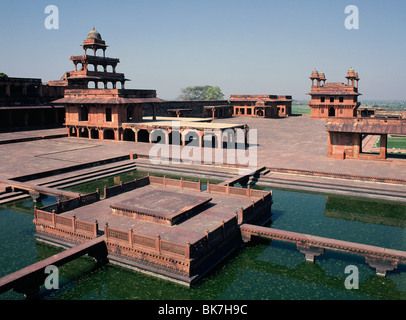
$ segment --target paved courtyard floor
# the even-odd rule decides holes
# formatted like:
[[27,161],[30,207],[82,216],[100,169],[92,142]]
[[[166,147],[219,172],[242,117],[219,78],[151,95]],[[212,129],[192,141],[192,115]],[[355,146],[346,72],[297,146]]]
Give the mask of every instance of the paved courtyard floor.
[[[256,129],[257,137],[257,166],[263,166],[360,175],[368,176],[406,179],[406,158],[404,161],[346,160],[331,159],[326,157],[327,149],[327,134],[325,130],[325,120],[312,119],[309,117],[303,116],[278,119],[270,119],[241,117],[213,120],[214,123],[246,123],[252,132]],[[43,139],[13,143],[7,143],[0,145],[0,178],[7,179],[24,175],[122,156],[134,153],[148,156],[152,145],[147,143],[139,143],[122,141],[96,140],[63,137],[65,138]],[[12,140],[20,137],[41,136],[41,130],[10,133],[0,133],[0,141]],[[61,134],[64,129],[47,129],[42,132],[44,136],[49,135]]]

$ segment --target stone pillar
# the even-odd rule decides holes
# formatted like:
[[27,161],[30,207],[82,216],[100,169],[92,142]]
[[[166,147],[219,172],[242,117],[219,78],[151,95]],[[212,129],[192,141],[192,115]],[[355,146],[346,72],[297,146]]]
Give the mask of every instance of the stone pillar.
[[203,147],[203,143],[204,131],[198,131],[199,137],[199,147],[201,148]]
[[353,156],[354,158],[358,158],[360,153],[362,152],[362,134],[360,133],[354,133],[353,136]]
[[139,129],[133,128],[132,129],[134,133],[134,138],[135,140],[133,141],[138,142],[138,133]]
[[323,248],[315,247],[309,245],[297,243],[297,248],[301,253],[305,254],[306,261],[310,262],[314,262],[314,257],[317,256],[318,256],[324,253],[324,249]]
[[386,159],[387,157],[387,134],[384,134],[380,135],[380,159]]
[[36,203],[40,197],[40,193],[35,191],[30,191],[29,193],[31,197],[32,198],[34,203]]
[[114,129],[114,140],[117,141],[121,141],[122,139],[122,134],[120,128],[116,129]]
[[387,271],[391,271],[397,268],[397,262],[393,261],[386,260],[382,258],[378,258],[365,256],[365,261],[372,267],[376,269],[376,273],[377,275],[385,277]]

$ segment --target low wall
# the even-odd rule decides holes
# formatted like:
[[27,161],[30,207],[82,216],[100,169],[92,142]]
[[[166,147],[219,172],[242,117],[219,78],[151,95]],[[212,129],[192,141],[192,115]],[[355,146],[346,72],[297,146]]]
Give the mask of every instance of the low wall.
[[366,176],[346,174],[337,173],[329,172],[323,172],[307,170],[291,169],[283,168],[267,167],[267,169],[273,172],[289,173],[315,176],[328,177],[345,179],[356,180],[366,181],[379,182],[391,183],[400,184],[406,184],[406,180],[404,179],[389,178],[383,177]]
[[100,200],[100,198],[99,189],[95,192],[84,195],[79,195],[79,197],[78,197],[63,201],[58,200],[57,203],[40,208],[43,211],[49,212],[53,212],[59,214],[64,212],[69,211],[81,206],[93,203]]
[[74,217],[69,217],[61,216],[53,212],[49,212],[38,209],[34,209],[34,218],[33,222],[36,227],[37,233],[41,235],[46,235],[64,242],[73,243],[77,244],[97,237],[98,235],[98,225],[97,220],[93,223],[79,220]]

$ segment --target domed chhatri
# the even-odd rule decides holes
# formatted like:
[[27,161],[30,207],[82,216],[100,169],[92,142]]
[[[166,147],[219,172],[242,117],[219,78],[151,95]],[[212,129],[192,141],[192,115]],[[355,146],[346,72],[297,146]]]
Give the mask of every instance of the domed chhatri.
[[355,77],[356,72],[351,66],[347,73],[347,77]]
[[312,78],[316,78],[319,77],[319,74],[317,70],[315,68],[312,72],[311,76]]
[[87,40],[93,40],[91,39],[98,40],[102,40],[102,38],[99,32],[93,27],[93,29],[89,32],[87,36]]

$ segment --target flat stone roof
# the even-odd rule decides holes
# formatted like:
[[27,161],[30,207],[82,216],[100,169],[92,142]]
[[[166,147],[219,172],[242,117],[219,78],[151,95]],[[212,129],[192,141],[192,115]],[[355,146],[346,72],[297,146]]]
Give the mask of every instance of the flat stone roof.
[[[206,129],[213,130],[220,130],[238,128],[243,128],[247,126],[244,124],[217,123],[200,122],[191,120],[187,118],[183,118],[189,120],[178,120],[181,118],[174,118],[166,120],[151,121],[133,122],[127,122],[122,124],[123,127],[154,128],[160,129],[163,128],[171,128],[179,126],[180,129],[189,128],[202,130]],[[174,121],[177,122],[174,126]]]
[[163,222],[171,225],[188,215],[193,213],[194,210],[198,210],[202,205],[206,205],[210,202],[212,198],[207,196],[185,194],[181,194],[173,190],[147,190],[143,188],[133,197],[109,206],[113,209],[113,213],[116,211],[121,212],[125,215],[129,215],[137,219],[144,220],[154,217],[154,221],[158,223],[163,219]]

